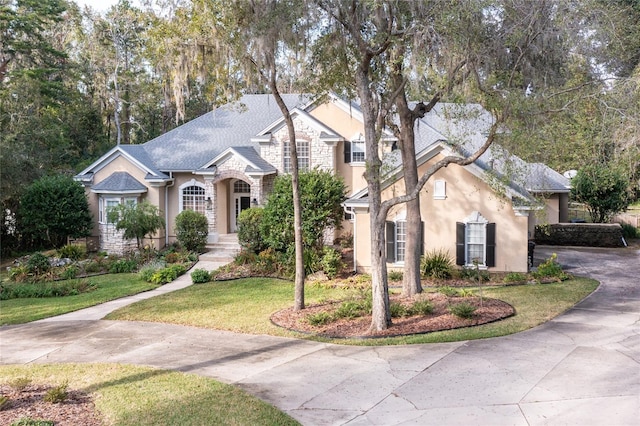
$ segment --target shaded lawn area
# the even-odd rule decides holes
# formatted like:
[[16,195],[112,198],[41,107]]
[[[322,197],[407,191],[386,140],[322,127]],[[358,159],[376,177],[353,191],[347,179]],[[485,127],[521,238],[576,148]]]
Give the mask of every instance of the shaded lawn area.
[[[273,325],[269,318],[273,312],[290,306],[293,302],[293,283],[281,280],[253,278],[194,285],[185,289],[133,304],[113,312],[105,319],[118,320],[134,320],[169,323],[254,334],[266,334],[292,337],[294,333]],[[479,326],[419,335],[380,339],[342,340],[310,337],[315,340],[358,345],[381,345],[444,342],[494,337],[515,333],[537,326],[562,313],[583,299],[597,288],[598,281],[584,278],[575,278],[561,283],[520,285],[516,286],[483,287],[483,296],[500,299],[515,307],[517,315],[498,322]],[[350,290],[325,288],[307,284],[305,291],[307,304],[342,298],[358,290]]]
[[[138,425],[211,425],[215,424],[238,425],[299,425],[296,421],[274,407],[250,395],[236,387],[191,374],[121,364],[74,364],[42,365],[34,364],[25,366],[0,366],[0,382],[7,385],[20,378],[30,379],[32,384],[56,386],[67,382],[70,389],[83,391],[91,395],[104,424],[119,426]],[[0,415],[10,414],[7,410]]]
[[0,325],[25,323],[74,311],[106,302],[157,288],[157,284],[148,283],[139,278],[136,273],[127,273],[123,274],[111,274],[95,276],[87,278],[80,278],[98,286],[96,290],[72,296],[40,298],[24,298],[4,300],[0,301]]

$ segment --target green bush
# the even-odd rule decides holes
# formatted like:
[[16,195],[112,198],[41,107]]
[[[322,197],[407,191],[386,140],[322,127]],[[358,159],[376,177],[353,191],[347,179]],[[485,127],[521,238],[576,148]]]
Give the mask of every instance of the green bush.
[[27,261],[26,265],[28,273],[36,275],[36,276],[41,275],[49,271],[51,267],[49,262],[48,257],[41,253],[35,253],[31,255]]
[[208,223],[207,219],[203,214],[189,210],[185,210],[176,216],[175,223],[176,238],[180,245],[189,251],[202,252],[206,245],[208,233]]
[[210,281],[210,275],[208,271],[203,269],[196,269],[190,274],[192,281],[193,284],[206,283]]
[[421,268],[424,277],[439,279],[447,279],[451,277],[453,266],[453,261],[447,251],[441,249],[439,250],[433,250],[428,252],[422,259],[421,264]]
[[335,312],[335,318],[344,318],[351,319],[359,317],[371,313],[372,307],[372,301],[369,299],[361,299],[363,300],[344,301],[338,308]]
[[637,228],[627,223],[623,223],[621,224],[622,228],[623,236],[626,239],[633,239],[640,238],[640,228]]
[[109,273],[130,273],[135,272],[138,266],[136,259],[119,259],[112,262],[109,267]]
[[162,269],[166,267],[166,262],[159,260],[155,260],[149,262],[145,264],[140,268],[139,275],[143,280],[147,282],[151,282],[152,277],[157,271]]
[[333,316],[326,312],[322,311],[314,314],[310,314],[306,316],[306,321],[310,324],[314,326],[324,325],[333,321]]
[[237,217],[238,235],[238,241],[243,250],[246,250],[253,253],[260,253],[269,247],[264,243],[261,231],[261,226],[264,209],[260,207],[253,207],[242,211]]
[[411,315],[410,311],[407,307],[400,303],[396,302],[391,302],[390,305],[390,313],[392,318],[404,317],[409,316]]
[[525,282],[527,279],[527,275],[519,272],[510,272],[504,277],[503,282],[506,283],[514,283]]
[[450,286],[440,286],[437,291],[442,294],[443,294],[448,297],[455,297],[459,295],[459,290]]
[[476,307],[466,302],[455,304],[449,307],[449,311],[453,314],[459,317],[464,319],[468,319],[472,318],[476,310]]
[[323,255],[321,261],[322,270],[324,271],[328,278],[332,279],[335,278],[340,271],[344,266],[342,259],[341,253],[337,250],[330,247],[324,247],[323,251]]
[[68,244],[57,250],[57,255],[62,258],[67,258],[78,261],[86,256],[86,249],[81,246],[73,244]]
[[419,300],[414,302],[410,309],[410,315],[421,315],[425,316],[433,313],[434,307],[432,303],[428,300]]
[[557,278],[561,280],[564,280],[568,278],[568,275],[562,270],[562,266],[557,262],[557,254],[553,253],[551,257],[542,263],[538,266],[536,271],[531,274],[537,279],[546,278]]
[[12,380],[8,383],[10,387],[17,391],[23,391],[28,386],[32,383],[32,379],[22,376],[24,377],[18,377]]
[[389,281],[401,281],[403,278],[403,272],[401,271],[396,270],[392,270],[388,272],[388,277]]
[[477,282],[479,277],[481,282],[486,282],[490,281],[491,277],[488,271],[480,269],[476,269],[475,267],[464,267],[460,269],[460,277],[465,280]]
[[68,280],[76,278],[79,272],[79,268],[75,265],[68,265],[63,271],[60,276],[63,280]]
[[68,397],[68,381],[58,386],[52,388],[48,390],[43,398],[45,402],[56,403],[61,403],[65,401]]
[[61,297],[77,295],[95,290],[97,286],[89,281],[85,280],[72,280],[68,281],[64,281],[41,283],[24,283],[4,284],[0,285],[0,300],[16,299],[21,298],[38,298]]
[[93,260],[86,264],[84,268],[86,273],[96,273],[101,271],[102,270],[102,266],[100,262]]
[[156,284],[165,284],[173,281],[179,276],[185,273],[186,269],[183,265],[177,264],[172,265],[156,271],[152,275],[149,282]]

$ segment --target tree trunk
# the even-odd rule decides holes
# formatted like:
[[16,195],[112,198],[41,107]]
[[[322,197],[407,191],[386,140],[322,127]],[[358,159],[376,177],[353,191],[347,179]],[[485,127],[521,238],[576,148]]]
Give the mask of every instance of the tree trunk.
[[365,176],[368,188],[371,241],[372,307],[372,319],[370,331],[378,331],[387,329],[391,324],[390,305],[389,300],[387,271],[386,267],[385,234],[386,211],[381,211],[381,176],[380,172],[382,163],[378,152],[379,136],[376,126],[378,111],[374,103],[368,75],[369,65],[369,58],[365,57],[358,68],[356,74],[357,91],[360,98],[364,121],[364,129],[366,148],[366,169]]
[[[276,82],[273,76],[269,81],[270,88],[282,113],[287,126],[289,137],[291,164],[292,186],[294,210],[295,266],[294,310],[301,310],[305,308],[304,293],[305,270],[304,265],[304,251],[302,235],[302,227],[301,200],[299,186],[299,174],[298,159],[294,124],[291,115],[278,90]],[[275,68],[274,68],[271,75],[275,76]]]
[[[413,296],[422,292],[420,267],[422,240],[422,223],[420,207],[420,199],[419,194],[416,198],[406,203],[406,231],[405,252],[402,295],[406,297]],[[409,109],[404,90],[396,97],[395,102],[400,121],[400,134],[399,143],[403,165],[405,186],[407,194],[414,192],[418,183],[418,173],[415,148],[415,117],[413,111]],[[401,75],[396,75],[401,79]],[[401,84],[398,80],[397,84]]]

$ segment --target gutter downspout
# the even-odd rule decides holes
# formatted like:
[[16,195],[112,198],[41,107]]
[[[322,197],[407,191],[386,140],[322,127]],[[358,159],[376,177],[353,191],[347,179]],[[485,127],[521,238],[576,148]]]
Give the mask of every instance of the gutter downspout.
[[165,247],[169,245],[169,233],[168,226],[169,222],[168,203],[168,192],[169,188],[174,186],[175,182],[175,180],[173,177],[173,172],[169,172],[169,175],[171,180],[171,184],[165,186],[165,222],[166,226],[165,233]]

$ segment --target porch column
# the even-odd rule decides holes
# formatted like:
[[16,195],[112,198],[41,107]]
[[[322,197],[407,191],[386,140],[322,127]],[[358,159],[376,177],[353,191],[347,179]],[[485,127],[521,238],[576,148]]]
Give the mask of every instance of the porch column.
[[212,244],[217,242],[219,238],[219,235],[217,231],[216,212],[217,198],[217,185],[214,181],[214,177],[205,176],[205,198],[206,202],[205,213],[208,223],[208,228],[207,243]]

